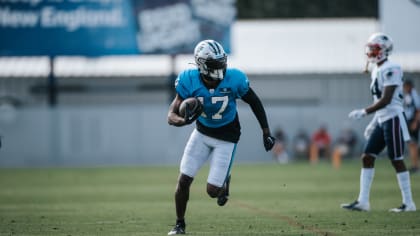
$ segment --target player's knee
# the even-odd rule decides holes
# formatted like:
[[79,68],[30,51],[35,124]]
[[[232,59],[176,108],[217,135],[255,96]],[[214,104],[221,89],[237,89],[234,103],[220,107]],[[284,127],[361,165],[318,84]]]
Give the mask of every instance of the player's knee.
[[407,171],[407,169],[403,160],[396,160],[392,161],[392,164],[397,173],[403,172]]
[[207,191],[208,195],[212,198],[214,198],[218,197],[219,193],[221,189],[221,188],[215,186],[210,184],[207,184]]
[[366,168],[374,168],[375,159],[376,158],[368,154],[364,153],[362,155],[362,159],[363,167]]
[[193,178],[183,174],[181,174],[178,180],[178,182],[177,191],[181,191],[189,189],[190,186],[193,180]]

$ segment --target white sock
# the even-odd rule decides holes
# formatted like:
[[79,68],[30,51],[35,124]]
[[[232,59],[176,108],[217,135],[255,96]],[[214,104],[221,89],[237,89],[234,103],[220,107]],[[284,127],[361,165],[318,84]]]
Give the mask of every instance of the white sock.
[[358,200],[358,202],[363,203],[369,203],[369,197],[371,186],[373,180],[374,174],[374,168],[363,168],[361,169],[360,180],[360,190]]
[[411,188],[409,172],[407,171],[403,172],[397,173],[397,178],[399,186],[401,191],[403,204],[409,205],[413,204],[412,196],[411,192]]

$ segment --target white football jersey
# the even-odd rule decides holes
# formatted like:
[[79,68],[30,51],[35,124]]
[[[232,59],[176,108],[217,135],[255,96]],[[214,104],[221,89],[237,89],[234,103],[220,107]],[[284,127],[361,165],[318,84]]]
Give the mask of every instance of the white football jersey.
[[387,120],[391,118],[403,114],[403,91],[402,87],[403,83],[403,73],[400,65],[393,63],[388,60],[378,67],[379,66],[375,66],[372,71],[371,76],[372,81],[370,87],[371,92],[375,103],[382,97],[385,87],[395,85],[397,86],[395,90],[391,101],[388,105],[381,109],[376,111],[376,114],[380,123],[382,123]]

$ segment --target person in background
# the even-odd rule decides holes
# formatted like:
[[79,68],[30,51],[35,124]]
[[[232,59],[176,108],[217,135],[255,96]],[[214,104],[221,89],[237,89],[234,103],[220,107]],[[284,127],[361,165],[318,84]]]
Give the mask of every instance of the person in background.
[[307,159],[309,155],[309,151],[310,141],[309,137],[307,133],[304,129],[299,129],[296,135],[293,139],[292,146],[293,144],[293,157],[297,159]]
[[353,156],[355,147],[357,143],[357,136],[354,130],[352,130],[349,125],[348,127],[347,124],[340,132],[336,141],[336,142],[332,155],[332,164],[335,169],[339,169],[341,165],[341,161],[343,157],[351,157]]
[[276,141],[276,142],[274,146],[273,147],[272,154],[273,152],[273,157],[278,163],[283,164],[287,163],[290,161],[290,157],[286,149],[286,142],[287,142],[285,133],[284,132],[281,128],[277,128],[274,134]]
[[330,153],[331,139],[330,133],[329,135],[326,125],[321,125],[313,134],[311,138],[310,152],[310,156],[309,159],[310,163],[314,164],[318,162],[320,157],[329,157]]
[[403,72],[400,65],[389,60],[388,57],[392,51],[393,45],[391,38],[383,33],[375,33],[369,37],[365,50],[368,62],[374,66],[371,72],[371,83],[370,88],[373,98],[373,103],[368,107],[354,110],[349,113],[349,118],[356,120],[360,119],[370,114],[375,114],[371,121],[367,126],[365,130],[364,135],[368,140],[365,148],[361,156],[362,166],[359,183],[360,183],[359,196],[354,202],[341,204],[342,209],[361,211],[370,211],[370,192],[375,170],[374,166],[376,158],[386,147],[388,156],[395,170],[398,183],[402,197],[402,204],[398,207],[389,209],[390,212],[401,212],[416,211],[416,206],[413,200],[411,189],[410,174],[404,162],[404,145],[410,138],[403,110]]
[[406,79],[403,84],[403,89],[404,101],[403,99],[404,112],[408,127],[410,135],[410,140],[408,145],[409,149],[409,153],[411,162],[411,166],[408,170],[412,173],[415,173],[419,171],[418,150],[419,146],[418,145],[419,125],[420,119],[420,100],[417,92],[414,87],[413,81]]

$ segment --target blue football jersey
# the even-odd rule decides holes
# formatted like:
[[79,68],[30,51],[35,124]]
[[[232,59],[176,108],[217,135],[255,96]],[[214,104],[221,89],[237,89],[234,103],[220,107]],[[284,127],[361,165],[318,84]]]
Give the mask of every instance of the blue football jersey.
[[198,69],[192,69],[186,70],[180,73],[175,83],[175,87],[177,92],[182,99],[185,99],[189,97],[196,97],[203,103],[203,112],[198,119],[205,126],[212,128],[217,128],[232,122],[235,118],[237,111],[236,99],[240,98],[248,92],[249,88],[249,81],[246,75],[241,70],[229,68],[226,71],[225,77],[215,89],[210,89],[206,88],[200,77]]

